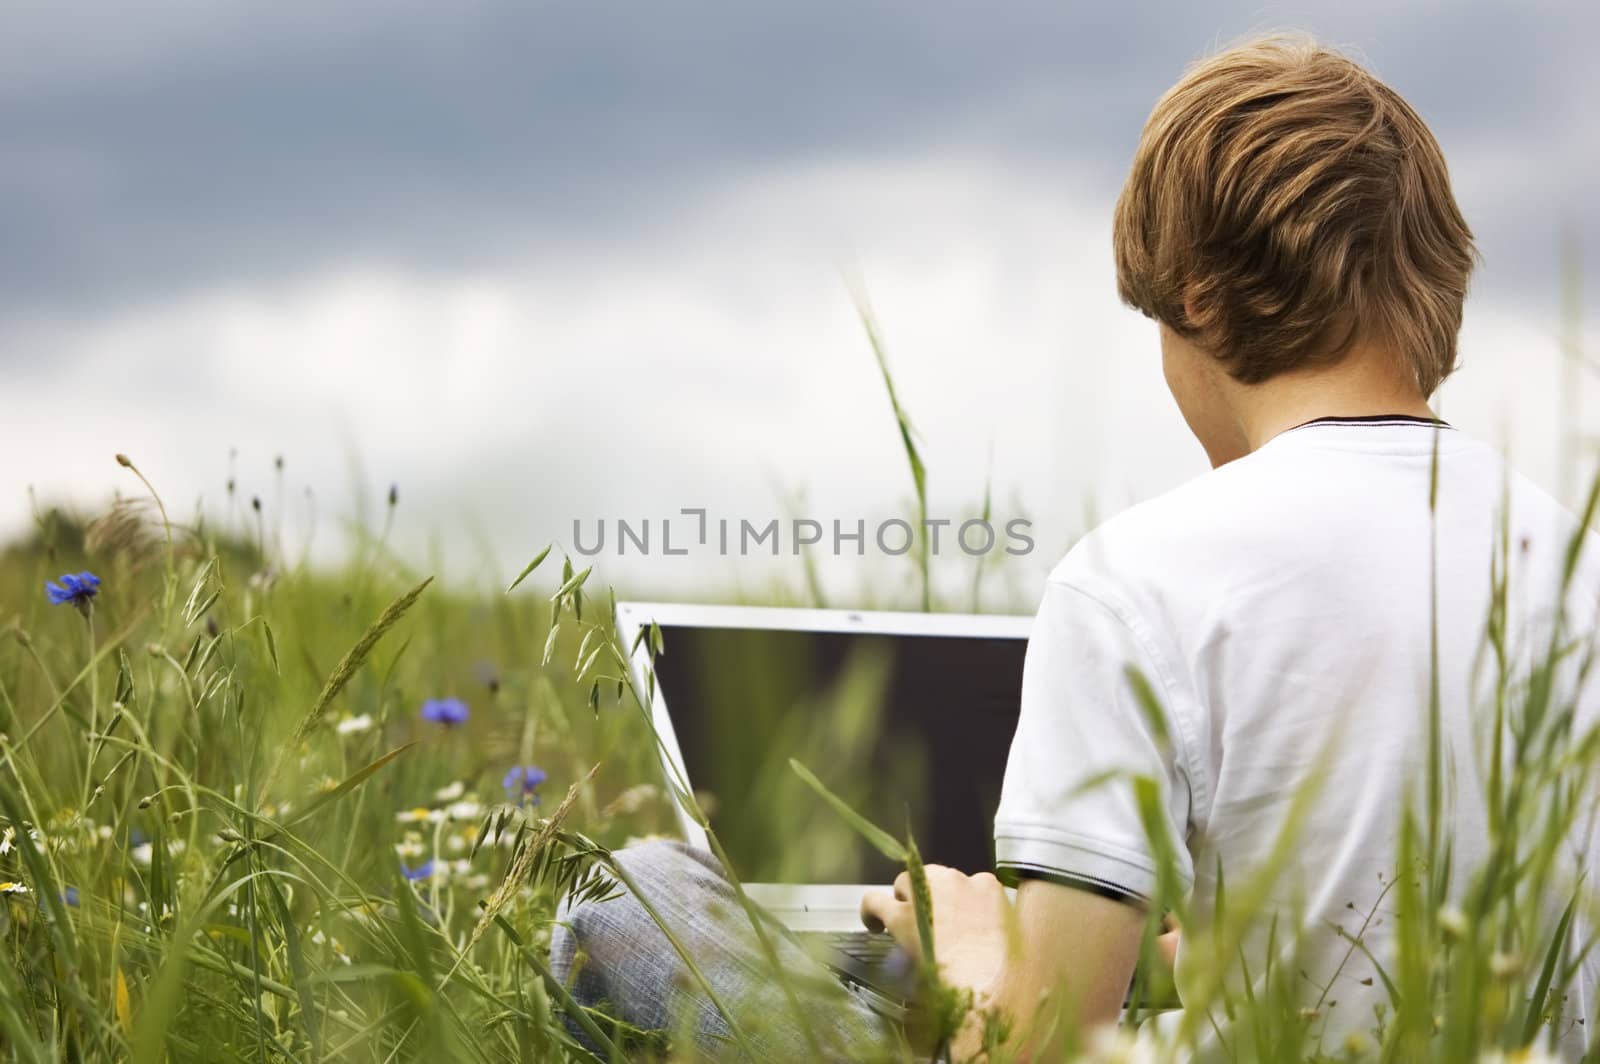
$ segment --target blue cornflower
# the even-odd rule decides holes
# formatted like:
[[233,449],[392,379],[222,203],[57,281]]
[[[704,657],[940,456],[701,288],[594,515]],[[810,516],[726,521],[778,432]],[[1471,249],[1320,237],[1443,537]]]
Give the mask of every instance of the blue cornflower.
[[465,723],[469,715],[468,709],[464,702],[455,698],[425,700],[419,713],[423,720],[450,726]]
[[415,881],[431,879],[434,869],[434,863],[431,859],[414,868],[409,867],[402,862],[400,867],[403,875],[407,880]]
[[60,583],[47,581],[45,587],[51,605],[70,604],[85,610],[97,593],[101,580],[91,572],[85,571],[77,574],[65,574],[60,577]]
[[530,800],[534,804],[539,804],[540,798],[536,789],[548,779],[546,771],[534,766],[519,766],[508,769],[502,784],[510,800]]
[[73,907],[78,907],[80,904],[80,895],[77,887],[68,885],[63,889],[61,897],[63,902],[67,905]]

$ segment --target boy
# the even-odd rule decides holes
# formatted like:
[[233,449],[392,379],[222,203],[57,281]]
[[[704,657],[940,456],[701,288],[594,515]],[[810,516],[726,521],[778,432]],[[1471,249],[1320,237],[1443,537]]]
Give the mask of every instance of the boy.
[[[1012,904],[994,875],[928,869],[941,975],[1011,1021],[1010,1050],[1047,1055],[1063,1020],[1089,1025],[1115,1020],[1134,969],[1147,906],[1163,884],[1151,830],[1172,841],[1175,884],[1197,921],[1210,919],[1220,893],[1273,861],[1286,822],[1295,817],[1293,841],[1273,882],[1279,944],[1305,935],[1293,959],[1313,1048],[1338,1054],[1348,1033],[1372,1031],[1385,991],[1373,959],[1383,960],[1402,811],[1426,779],[1436,614],[1438,737],[1449,772],[1439,794],[1457,867],[1475,870],[1488,856],[1474,666],[1490,611],[1490,565],[1502,528],[1515,545],[1513,629],[1525,632],[1563,612],[1572,631],[1591,630],[1600,577],[1586,552],[1563,603],[1561,569],[1578,522],[1484,447],[1437,420],[1426,401],[1455,366],[1457,333],[1475,252],[1434,137],[1403,99],[1350,60],[1300,39],[1269,39],[1233,49],[1196,66],[1155,105],[1115,212],[1114,241],[1120,296],[1158,323],[1165,376],[1183,416],[1215,467],[1211,473],[1114,518],[1080,542],[1050,576],[1029,645],[1021,711],[995,827],[998,871],[1020,883]],[[580,910],[571,927],[600,968],[585,972],[591,993],[629,1010],[628,982],[607,977],[606,917]],[[905,879],[863,900],[863,919],[916,950],[915,921]],[[1584,958],[1560,1033],[1564,1052],[1581,1053],[1599,966],[1592,951]],[[1157,782],[1158,824],[1142,817],[1131,786],[1100,782],[1120,773]],[[702,872],[672,871],[675,851],[657,851],[640,864],[714,892]],[[952,1048],[957,1060],[978,1050],[983,1026],[975,1015]],[[576,945],[563,931],[555,952],[564,965]],[[1180,946],[1175,966],[1181,992],[1188,964]],[[1363,937],[1356,951],[1334,928]],[[1268,948],[1259,934],[1243,951]]]

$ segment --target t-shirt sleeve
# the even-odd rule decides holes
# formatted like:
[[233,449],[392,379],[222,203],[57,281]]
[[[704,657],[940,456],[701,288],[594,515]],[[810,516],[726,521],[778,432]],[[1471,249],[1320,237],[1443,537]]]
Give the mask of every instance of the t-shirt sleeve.
[[1154,778],[1160,787],[1166,830],[1176,852],[1181,891],[1192,888],[1193,870],[1186,844],[1190,791],[1182,753],[1159,735],[1128,676],[1130,665],[1144,677],[1159,703],[1170,703],[1163,673],[1147,643],[1128,621],[1099,597],[1053,578],[1047,586],[1031,632],[1025,660],[1019,721],[1009,755],[995,827],[997,866],[1003,878],[1041,878],[1136,902],[1149,901],[1157,891],[1155,852],[1140,816],[1131,780],[1117,772]]

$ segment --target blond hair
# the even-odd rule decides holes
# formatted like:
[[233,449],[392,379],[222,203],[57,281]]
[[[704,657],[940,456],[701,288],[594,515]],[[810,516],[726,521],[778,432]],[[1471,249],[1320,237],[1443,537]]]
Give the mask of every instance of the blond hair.
[[1453,371],[1464,297],[1476,256],[1473,239],[1452,194],[1442,151],[1424,122],[1399,95],[1351,60],[1300,37],[1271,37],[1236,47],[1196,65],[1160,99],[1147,121],[1115,213],[1114,242],[1119,293],[1124,301],[1218,356],[1235,379],[1254,384],[1299,366],[1336,360],[1358,336],[1379,337],[1404,358],[1426,397]]

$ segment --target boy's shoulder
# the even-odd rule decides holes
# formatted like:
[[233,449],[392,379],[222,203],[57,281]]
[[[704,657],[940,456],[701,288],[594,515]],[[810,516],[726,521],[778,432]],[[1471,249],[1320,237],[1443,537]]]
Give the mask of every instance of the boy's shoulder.
[[1309,437],[1287,446],[1270,445],[1118,513],[1083,536],[1052,570],[1049,580],[1140,609],[1156,604],[1171,609],[1187,598],[1203,608],[1241,588],[1306,578],[1320,569],[1332,580],[1339,571],[1364,566],[1377,553],[1406,557],[1425,566],[1436,520],[1447,547],[1441,554],[1471,568],[1472,577],[1485,573],[1501,527],[1543,573],[1535,577],[1543,586],[1559,579],[1571,546],[1572,584],[1600,595],[1600,537],[1554,497],[1507,462],[1499,451],[1466,435],[1454,435],[1436,460],[1425,447],[1399,454],[1330,445]]
[[1110,517],[1082,536],[1053,569],[1049,579],[1088,590],[1087,584],[1163,579],[1173,568],[1187,569],[1199,563],[1217,564],[1225,556],[1250,549],[1249,542],[1272,534],[1268,527],[1289,477],[1278,458],[1258,452],[1208,471],[1161,494],[1138,503]]

